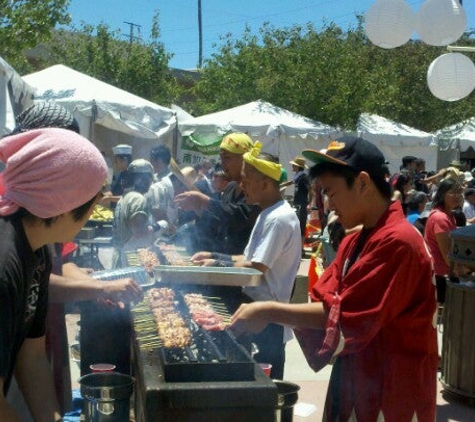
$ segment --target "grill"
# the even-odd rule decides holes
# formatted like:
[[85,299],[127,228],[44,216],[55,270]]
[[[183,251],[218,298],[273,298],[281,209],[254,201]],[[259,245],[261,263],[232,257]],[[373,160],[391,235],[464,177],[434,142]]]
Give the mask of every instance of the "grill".
[[182,349],[168,349],[163,347],[159,348],[161,363],[164,367],[165,381],[170,382],[192,382],[213,381],[249,381],[254,379],[254,363],[245,350],[226,331],[211,332],[198,328],[194,335],[193,346]]
[[[254,379],[254,362],[244,347],[234,337],[231,333],[225,330],[209,330],[205,329],[192,319],[183,295],[190,293],[196,295],[196,287],[189,290],[165,288],[161,290],[173,291],[177,313],[184,320],[191,335],[189,344],[185,347],[166,347],[160,337],[156,328],[156,323],[146,299],[143,303],[136,305],[132,311],[133,328],[136,340],[141,348],[149,350],[158,350],[160,361],[164,369],[165,381],[170,382],[213,381],[246,381]],[[211,300],[200,294],[201,298],[207,302],[220,319],[227,323],[231,314],[224,303],[217,302],[220,298],[213,296]]]
[[231,312],[243,301],[250,300],[234,287],[212,286],[181,285],[173,288],[178,302],[178,308],[188,323],[192,334],[191,344],[184,348],[165,348],[158,338],[153,337],[150,330],[144,330],[143,313],[138,319],[136,311],[132,310],[133,321],[132,325],[133,337],[132,343],[134,376],[137,380],[135,393],[135,416],[137,421],[174,421],[179,420],[208,421],[241,421],[246,419],[254,421],[274,421],[277,401],[277,390],[272,380],[265,375],[249,354],[250,344],[240,344],[229,331],[207,331],[194,322],[186,311],[183,299],[184,294],[191,292],[199,292],[220,302]]
[[[277,388],[273,382],[254,361],[248,351],[251,347],[250,341],[237,340],[229,331],[207,331],[192,319],[184,300],[187,293],[199,293],[210,299],[213,306],[223,317],[230,316],[241,303],[251,301],[242,292],[240,287],[230,286],[212,286],[189,284],[166,284],[162,282],[158,286],[171,288],[175,294],[178,312],[184,317],[191,332],[191,342],[186,348],[167,348],[159,338],[152,312],[145,302],[124,310],[106,309],[92,302],[84,303],[81,307],[81,375],[88,374],[91,363],[104,362],[115,364],[118,372],[134,375],[136,380],[134,407],[136,421],[181,421],[185,420],[202,421],[274,421],[277,402]],[[104,280],[132,277],[146,289],[155,282],[143,268],[136,266],[96,273],[96,278]]]

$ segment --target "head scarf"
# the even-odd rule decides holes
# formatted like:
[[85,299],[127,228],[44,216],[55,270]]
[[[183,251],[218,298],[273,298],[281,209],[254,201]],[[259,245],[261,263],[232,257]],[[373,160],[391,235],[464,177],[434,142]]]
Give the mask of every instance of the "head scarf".
[[52,127],[68,129],[73,131],[79,134],[79,126],[77,121],[71,113],[63,106],[53,101],[38,101],[21,113],[16,119],[17,126],[15,128],[12,134],[40,128]]
[[73,210],[90,200],[99,192],[107,176],[107,165],[100,151],[87,139],[69,130],[53,128],[46,128],[29,131],[6,137],[0,140],[0,161],[5,163],[6,167],[2,174],[3,180],[4,194],[0,196],[0,215],[4,216],[12,214],[22,207],[34,215],[41,218],[48,218],[57,216]]
[[280,181],[282,174],[282,166],[277,163],[257,158],[261,151],[262,145],[258,140],[254,145],[253,149],[249,152],[246,152],[243,156],[243,160],[247,163],[251,165],[255,168],[260,172],[276,181]]
[[253,143],[251,139],[247,134],[243,133],[232,133],[225,136],[222,141],[219,148],[225,150],[231,153],[243,155],[245,153],[249,151],[253,148]]

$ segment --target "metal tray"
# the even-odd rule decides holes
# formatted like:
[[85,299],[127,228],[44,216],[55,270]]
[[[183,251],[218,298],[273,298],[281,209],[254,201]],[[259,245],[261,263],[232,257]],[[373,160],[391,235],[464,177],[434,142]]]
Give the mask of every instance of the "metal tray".
[[257,286],[263,283],[262,272],[252,268],[220,267],[188,266],[170,266],[162,265],[154,267],[154,273],[156,282],[191,284],[211,285],[232,286]]
[[155,285],[155,279],[147,274],[143,267],[137,267],[132,266],[128,267],[113,269],[109,270],[97,271],[91,274],[92,277],[97,280],[106,281],[115,280],[129,277],[134,279],[141,287],[147,287]]

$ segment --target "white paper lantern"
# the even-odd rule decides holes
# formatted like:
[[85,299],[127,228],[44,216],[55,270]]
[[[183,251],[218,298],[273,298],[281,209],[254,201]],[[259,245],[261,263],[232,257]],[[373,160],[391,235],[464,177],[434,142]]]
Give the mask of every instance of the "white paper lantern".
[[467,19],[465,11],[458,0],[427,0],[422,6],[416,16],[416,30],[422,40],[427,44],[435,46],[445,46],[458,40],[463,34],[467,25]]
[[410,38],[414,30],[415,15],[409,5],[403,0],[377,0],[365,15],[365,28],[366,34],[372,43],[380,47],[387,49],[398,47],[406,43]]
[[466,97],[475,89],[475,65],[468,57],[460,53],[449,53],[440,56],[431,63],[428,70],[427,79],[428,85],[431,92],[434,96],[442,100],[449,101],[456,101]]

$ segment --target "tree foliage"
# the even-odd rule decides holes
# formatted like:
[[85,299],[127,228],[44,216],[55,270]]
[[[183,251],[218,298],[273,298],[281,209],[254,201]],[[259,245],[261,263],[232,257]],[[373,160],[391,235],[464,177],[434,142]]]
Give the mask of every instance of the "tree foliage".
[[67,24],[71,21],[68,12],[69,0],[0,0],[0,36],[1,54],[3,58],[16,68],[22,68],[25,64],[24,53],[26,49],[35,47],[39,44],[48,40],[54,27],[58,24]]
[[[433,59],[446,52],[443,48],[436,48],[417,41],[412,41],[397,49],[385,50],[375,46],[365,37],[361,19],[358,26],[345,31],[332,23],[326,25],[318,32],[312,24],[281,29],[265,24],[255,36],[248,27],[241,38],[236,39],[230,34],[222,38],[222,44],[211,58],[205,62],[199,83],[195,87],[196,102],[188,106],[197,114],[209,113],[260,99],[328,124],[354,129],[357,119],[362,112],[375,113],[424,130],[431,131],[475,115],[475,105],[470,97],[454,103],[449,103],[436,99],[427,88],[427,70]],[[464,45],[474,44],[469,33],[459,42]]]
[[46,46],[51,55],[42,65],[45,67],[60,63],[67,66],[156,103],[168,105],[179,95],[179,88],[174,78],[170,73],[168,63],[171,56],[160,41],[158,13],[153,16],[152,29],[149,39],[145,41],[136,38],[128,40],[123,39],[119,30],[113,30],[104,23],[94,26],[82,23],[80,28],[74,28],[58,31]]

